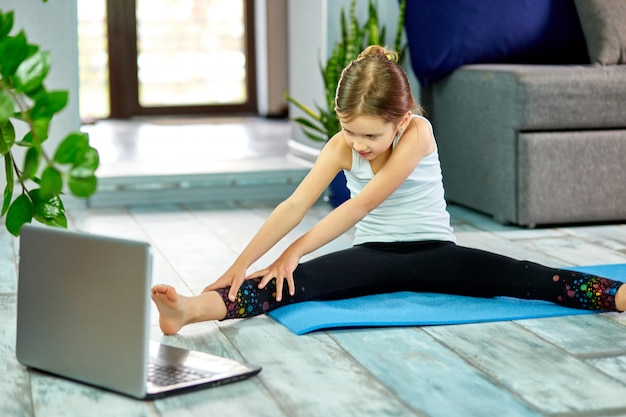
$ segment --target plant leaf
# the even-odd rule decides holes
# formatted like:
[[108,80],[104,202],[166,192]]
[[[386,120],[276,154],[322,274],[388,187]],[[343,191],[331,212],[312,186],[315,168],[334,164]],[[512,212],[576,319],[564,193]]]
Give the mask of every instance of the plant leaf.
[[19,236],[22,225],[26,223],[30,223],[32,220],[34,212],[34,207],[29,197],[25,194],[22,194],[17,197],[9,207],[6,217],[6,227],[9,232],[16,237]]
[[15,130],[13,125],[11,121],[7,119],[4,123],[0,122],[0,155],[5,155],[9,153],[11,148],[15,142]]
[[326,128],[326,133],[328,138],[330,138],[336,134],[340,129],[339,122],[334,112],[322,112],[322,122]]
[[73,132],[68,135],[59,145],[54,155],[53,160],[58,163],[63,164],[73,164],[77,161],[80,154],[89,147],[89,141],[87,133],[77,132]]
[[43,81],[47,75],[50,68],[50,53],[45,51],[43,52],[37,52],[26,59],[20,64],[15,73],[15,84],[16,90],[27,94],[32,92],[41,87]]
[[22,179],[32,179],[36,174],[38,169],[41,156],[41,147],[30,147],[27,151],[25,157],[24,167],[21,174]]
[[17,35],[12,37],[10,36],[5,38],[0,41],[0,56],[2,56],[2,64],[0,67],[0,72],[4,79],[9,79],[16,71],[19,66],[26,58],[37,50],[37,48],[28,44],[24,32],[20,31]]
[[99,165],[99,155],[97,150],[93,147],[89,147],[82,152],[78,154],[70,172],[70,175],[77,178],[86,178],[94,175],[95,171]]
[[30,111],[30,114],[33,119],[44,118],[52,118],[53,115],[63,109],[67,105],[68,99],[68,91],[60,91],[46,92],[43,88],[40,93],[33,97],[35,101],[33,106]]
[[31,124],[32,142],[37,145],[40,145],[48,139],[48,135],[49,127],[51,121],[51,117],[40,117],[42,118],[32,119]]
[[399,12],[398,23],[395,40],[394,41],[394,50],[399,53],[399,64],[402,64],[402,59],[404,54],[400,52],[406,48],[402,46],[402,37],[404,30],[404,26],[406,15],[406,0],[401,0]]
[[69,187],[72,194],[78,197],[89,197],[96,191],[97,187],[97,178],[93,175],[89,177],[75,177],[70,175],[68,182]]
[[325,136],[321,136],[310,132],[303,129],[303,133],[309,138],[315,141],[320,142],[325,142],[329,139]]
[[50,226],[63,228],[67,228],[67,219],[64,213],[65,212],[61,213],[55,217],[51,218],[42,218],[44,217],[38,218],[40,217],[35,216],[35,219],[41,223]]
[[305,105],[299,101],[290,96],[287,96],[287,100],[295,105],[301,110],[307,114],[307,115],[315,120],[320,120],[320,115],[315,113],[311,108]]
[[34,146],[33,144],[33,140],[32,131],[30,131],[26,133],[22,140],[16,143],[16,144],[20,146],[29,147]]
[[50,197],[44,197],[39,189],[36,189],[29,192],[29,194],[33,202],[34,209],[33,211],[35,220],[46,225],[67,228],[67,220],[65,214],[65,210],[62,202],[58,195]]
[[7,90],[3,89],[0,92],[0,123],[3,123],[9,120],[9,119],[14,113],[14,104],[10,94]]
[[42,194],[40,189],[34,189],[29,192],[34,208],[34,215],[35,219],[43,223],[48,219],[54,219],[60,215],[64,214],[64,208],[58,195],[47,197]]
[[302,127],[317,131],[318,132],[325,135],[326,134],[326,130],[322,128],[315,124],[311,121],[302,117],[297,117],[292,119],[295,122],[302,126]]
[[61,193],[63,185],[62,175],[57,169],[51,166],[47,166],[42,173],[40,184],[40,193],[42,198],[50,198],[53,196],[57,196]]
[[350,5],[348,17],[349,21],[348,32],[348,37],[346,41],[345,48],[346,53],[351,55],[355,54],[354,50],[358,48],[359,52],[362,41],[358,36],[359,32],[359,26],[358,21],[356,17],[356,0],[352,0]]
[[6,185],[4,191],[3,205],[2,207],[1,216],[5,215],[8,209],[12,199],[14,187],[14,176],[13,159],[11,153],[4,155],[5,165]]
[[14,11],[10,11],[6,13],[0,13],[0,39],[7,37],[11,30],[13,26],[14,20]]
[[368,45],[384,45],[384,27],[379,31],[379,23],[378,19],[377,10],[372,0],[369,0],[369,17],[365,27],[366,27],[368,34]]

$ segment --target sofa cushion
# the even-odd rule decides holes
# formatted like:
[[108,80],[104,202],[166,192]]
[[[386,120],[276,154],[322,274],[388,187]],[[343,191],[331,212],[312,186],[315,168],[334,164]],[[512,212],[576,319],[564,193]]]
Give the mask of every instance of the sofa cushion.
[[441,79],[462,65],[478,63],[576,64],[589,63],[585,40],[574,4],[571,0],[407,0],[405,24],[413,69],[421,85],[429,85]]
[[626,64],[626,1],[622,0],[574,0],[586,41],[589,54],[592,63],[604,65],[621,64]]
[[626,130],[599,130],[597,131],[583,131],[520,133],[518,140],[518,180],[517,195],[518,209],[516,224],[539,224],[626,220],[626,166],[623,161],[626,150]]
[[[502,103],[499,107],[514,106],[507,120],[499,120],[498,123],[506,123],[516,130],[552,130],[626,128],[626,66],[601,66],[586,65],[558,66],[499,64],[476,64],[462,67],[449,78],[439,84],[453,83],[459,100],[475,100],[470,96],[480,91],[491,95],[492,99]],[[491,115],[476,115],[477,118],[483,117]]]

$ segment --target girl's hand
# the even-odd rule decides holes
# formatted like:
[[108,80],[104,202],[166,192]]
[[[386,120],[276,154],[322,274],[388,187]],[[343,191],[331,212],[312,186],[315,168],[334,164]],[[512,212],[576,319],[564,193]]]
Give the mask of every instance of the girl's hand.
[[213,283],[208,286],[204,288],[203,293],[216,290],[217,289],[230,287],[228,295],[229,300],[233,302],[236,301],[237,293],[243,282],[245,278],[245,269],[241,270],[233,266],[227,270],[224,274]]
[[293,277],[293,272],[299,264],[299,257],[291,254],[286,250],[276,261],[266,268],[249,275],[246,279],[262,277],[262,278],[258,286],[259,290],[265,288],[272,279],[276,279],[276,301],[279,302],[282,300],[283,289],[285,280],[287,281],[289,293],[291,296],[295,295],[295,285]]

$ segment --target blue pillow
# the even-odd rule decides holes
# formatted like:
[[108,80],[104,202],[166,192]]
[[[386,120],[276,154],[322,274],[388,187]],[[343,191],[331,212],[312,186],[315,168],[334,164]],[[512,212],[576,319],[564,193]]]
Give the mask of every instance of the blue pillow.
[[405,25],[413,70],[422,85],[429,85],[441,79],[462,65],[481,63],[573,64],[589,63],[586,44],[573,0],[407,0]]

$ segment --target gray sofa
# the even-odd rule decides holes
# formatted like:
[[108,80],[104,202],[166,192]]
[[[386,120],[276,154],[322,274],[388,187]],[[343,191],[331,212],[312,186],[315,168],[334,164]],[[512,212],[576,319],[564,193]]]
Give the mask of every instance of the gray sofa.
[[491,215],[499,221],[529,226],[560,223],[626,220],[626,65],[595,66],[479,64],[461,67],[451,75],[422,91],[422,98],[434,126],[440,154],[447,199]]
[[[560,7],[561,13],[543,10],[553,22],[563,24],[563,10],[569,11],[578,26],[579,37],[587,64],[563,64],[555,65],[488,63],[476,62],[460,66],[444,77],[433,81],[425,71],[421,57],[432,42],[417,25],[420,18],[415,9],[413,26],[407,26],[413,66],[422,83],[421,100],[434,127],[440,154],[447,200],[487,213],[501,222],[529,226],[537,225],[626,220],[626,64],[626,0],[550,0],[551,7]],[[457,4],[483,8],[483,15],[503,3],[463,0]],[[455,24],[442,29],[442,37],[474,16],[459,20],[457,13]],[[432,62],[442,62],[455,55],[446,50]],[[469,46],[462,44],[456,52],[462,55]],[[470,37],[475,26],[464,28]],[[526,7],[519,1],[505,4]],[[498,62],[508,62],[501,55]],[[552,30],[557,36],[563,30]]]

